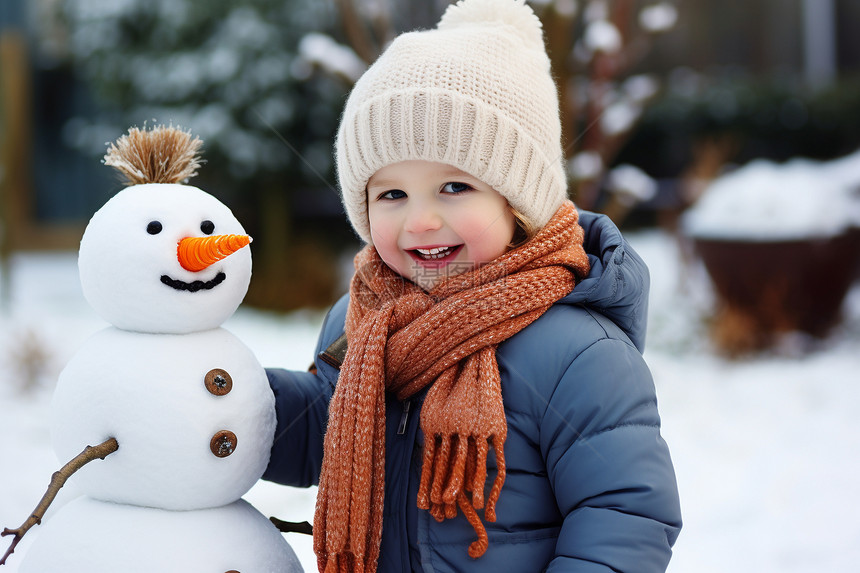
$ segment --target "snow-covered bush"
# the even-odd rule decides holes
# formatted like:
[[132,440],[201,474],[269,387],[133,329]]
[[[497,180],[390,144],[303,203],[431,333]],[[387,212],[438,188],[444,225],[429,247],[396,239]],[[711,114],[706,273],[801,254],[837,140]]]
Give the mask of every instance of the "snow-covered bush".
[[772,241],[834,237],[853,227],[860,227],[860,152],[835,161],[819,162],[798,158],[782,164],[764,160],[757,160],[717,178],[707,189],[695,205],[685,214],[684,223],[688,234],[697,238]]
[[330,170],[330,137],[336,123],[338,102],[346,86],[307,77],[307,65],[299,51],[299,42],[307,31],[328,29],[333,19],[331,5],[311,0],[209,0],[200,3],[187,0],[69,0],[63,4],[72,67],[102,100],[94,116],[76,118],[64,132],[69,143],[97,154],[104,153],[104,141],[113,139],[130,125],[140,125],[145,121],[172,122],[192,131],[207,142],[206,156],[215,169],[225,167],[230,178],[251,179],[266,173],[292,171],[315,177],[314,171],[324,175]]
[[[532,3],[543,22],[554,73],[558,79],[561,101],[564,138],[567,143],[568,173],[575,186],[575,199],[582,208],[595,209],[606,200],[600,194],[605,191],[610,194],[609,203],[621,202],[631,207],[636,196],[622,191],[622,196],[616,196],[618,175],[606,177],[617,159],[618,154],[635,130],[647,108],[660,90],[661,82],[656,75],[643,71],[639,65],[659,35],[667,33],[676,25],[679,15],[675,2],[656,0],[544,0]],[[642,175],[646,175],[641,166],[637,166]],[[616,219],[624,218],[618,211]],[[612,216],[612,209],[604,208]]]

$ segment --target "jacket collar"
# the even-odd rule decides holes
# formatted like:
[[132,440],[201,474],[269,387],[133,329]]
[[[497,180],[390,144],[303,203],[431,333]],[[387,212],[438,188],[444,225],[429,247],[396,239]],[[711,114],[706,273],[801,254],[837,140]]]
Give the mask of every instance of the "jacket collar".
[[573,291],[559,302],[588,307],[606,316],[624,330],[639,352],[644,351],[650,278],[646,264],[627,242],[613,222],[606,216],[581,210],[579,221],[585,232],[585,249],[589,256],[591,267],[588,277],[579,283]]

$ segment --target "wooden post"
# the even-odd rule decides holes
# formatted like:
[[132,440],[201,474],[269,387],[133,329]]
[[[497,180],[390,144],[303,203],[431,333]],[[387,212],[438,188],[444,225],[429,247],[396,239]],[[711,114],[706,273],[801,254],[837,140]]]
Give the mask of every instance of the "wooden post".
[[23,33],[5,30],[0,35],[0,308],[9,303],[9,292],[11,283],[9,257],[12,251],[16,249],[16,241],[22,227],[30,218],[30,210],[27,198],[31,189],[30,170],[32,139],[31,111],[30,107],[31,89],[27,61],[26,42]]

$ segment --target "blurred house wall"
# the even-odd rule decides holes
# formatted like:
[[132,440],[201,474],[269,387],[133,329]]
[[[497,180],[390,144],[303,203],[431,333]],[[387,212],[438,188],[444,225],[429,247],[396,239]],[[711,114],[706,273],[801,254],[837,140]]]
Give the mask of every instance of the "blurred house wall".
[[860,74],[860,36],[857,32],[857,26],[860,21],[860,3],[856,0],[688,0],[679,4],[680,15],[677,28],[658,42],[645,62],[645,66],[653,70],[666,71],[681,64],[704,72],[717,66],[737,66],[755,73],[768,73],[777,72],[803,74],[804,63],[804,4],[808,4],[814,10],[826,10],[830,4],[833,15],[834,37],[825,39],[834,44],[836,70],[840,76]]

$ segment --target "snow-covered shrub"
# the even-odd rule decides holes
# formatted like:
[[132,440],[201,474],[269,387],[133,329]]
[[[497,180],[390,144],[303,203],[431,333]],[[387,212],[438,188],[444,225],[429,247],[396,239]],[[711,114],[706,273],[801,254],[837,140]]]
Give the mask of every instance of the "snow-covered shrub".
[[860,152],[836,161],[818,162],[800,158],[781,164],[765,160],[757,160],[717,178],[705,191],[701,198],[685,215],[684,222],[688,234],[698,238],[773,241],[831,237],[844,233],[847,229],[860,226]]
[[[64,131],[69,143],[98,155],[104,153],[104,142],[123,132],[128,125],[141,125],[146,121],[171,122],[192,130],[207,142],[206,156],[211,169],[226,168],[227,176],[251,180],[267,173],[291,171],[313,178],[330,170],[330,135],[336,124],[339,100],[347,86],[308,77],[307,66],[299,50],[300,39],[309,31],[330,29],[334,17],[330,5],[312,0],[209,0],[200,3],[187,0],[69,0],[63,4],[70,56],[74,70],[102,100],[94,116],[76,119],[71,128]],[[314,153],[315,147],[325,148],[326,153]]]

